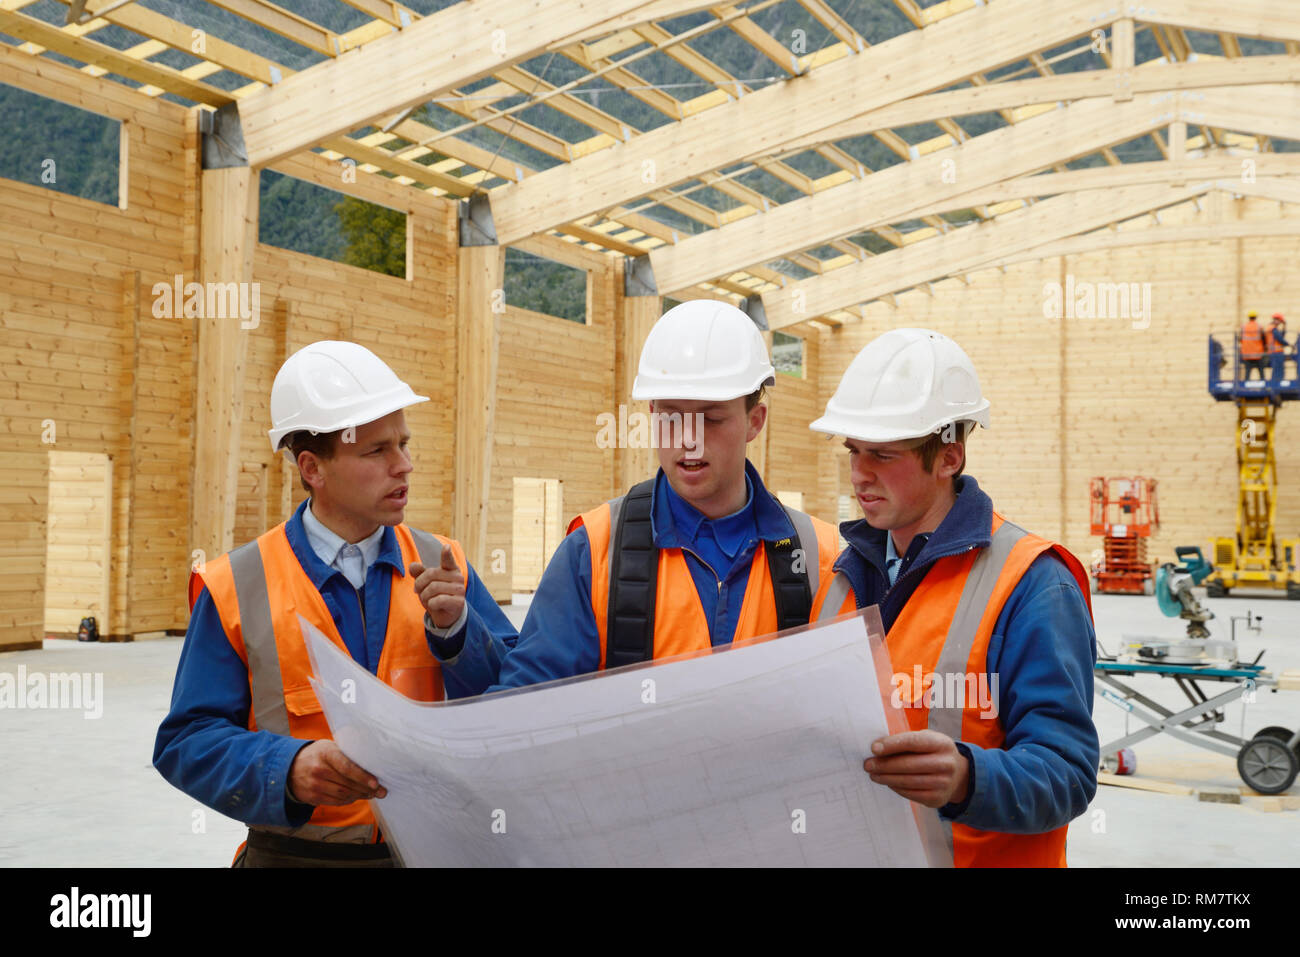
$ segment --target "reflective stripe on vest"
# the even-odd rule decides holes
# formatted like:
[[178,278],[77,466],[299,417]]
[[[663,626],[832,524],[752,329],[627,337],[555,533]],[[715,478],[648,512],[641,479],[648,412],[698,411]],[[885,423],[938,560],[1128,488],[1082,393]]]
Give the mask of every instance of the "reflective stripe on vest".
[[[658,578],[655,596],[654,658],[660,658],[695,652],[706,652],[712,648],[708,626],[689,567],[680,548],[659,550]],[[574,519],[568,528],[570,532],[581,526],[587,529],[592,569],[592,607],[600,642],[599,670],[606,668],[610,556],[613,534],[623,502],[622,496]],[[733,641],[740,642],[777,631],[774,591],[764,548],[756,548]],[[802,513],[793,513],[801,516],[795,527],[799,533],[810,581],[814,609],[820,596],[817,591],[826,580],[839,548],[836,528]],[[806,530],[815,547],[803,540]]]
[[795,529],[798,540],[805,557],[805,564],[809,585],[809,596],[814,597],[818,594],[820,582],[820,562],[816,560],[809,560],[811,551],[814,545],[819,543],[812,517],[801,511],[782,505],[785,512]]
[[[1014,547],[1027,533],[1024,529],[1004,521],[993,534],[989,547],[981,549],[968,573],[934,673],[940,676],[965,673],[976,634],[1002,570]],[[927,713],[927,728],[944,734],[955,741],[962,741],[962,726],[967,707],[930,707]],[[948,852],[954,852],[953,822],[939,818]]]
[[[191,581],[191,601],[207,586],[229,641],[248,667],[251,705],[248,728],[311,740],[331,738],[318,701],[305,679],[311,668],[295,620],[300,613],[346,653],[346,647],[323,600],[291,549],[283,524],[196,571]],[[428,568],[440,565],[443,542],[450,546],[461,574],[468,578],[467,563],[458,543],[398,524],[395,528],[404,574],[392,575],[388,623],[377,677],[416,700],[441,700],[443,693],[439,665],[428,648],[424,627],[424,611],[405,571],[416,558]],[[309,823],[298,827],[260,826],[256,829],[317,841],[358,843],[376,841],[379,831],[366,801],[347,806],[316,806]],[[285,688],[285,661],[294,687]],[[282,635],[276,639],[277,608]],[[268,583],[273,579],[278,583],[274,593]]]
[[[819,623],[827,621],[841,614],[855,610],[856,602],[852,586],[848,577],[842,572],[836,571],[831,581],[820,608],[815,614],[815,620]],[[843,607],[851,600],[855,603],[850,607]]]
[[278,650],[274,638],[266,575],[258,542],[254,540],[230,552],[230,567],[233,575],[242,635],[247,655],[253,716],[259,729],[286,736],[290,735]]

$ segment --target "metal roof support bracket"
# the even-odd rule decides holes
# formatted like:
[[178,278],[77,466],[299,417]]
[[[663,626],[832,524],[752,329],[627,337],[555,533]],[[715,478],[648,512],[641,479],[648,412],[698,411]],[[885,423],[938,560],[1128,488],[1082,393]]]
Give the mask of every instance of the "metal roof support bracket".
[[460,246],[464,247],[497,245],[497,235],[487,194],[480,193],[472,195],[460,203],[458,210]]
[[624,264],[624,296],[629,297],[659,296],[650,258],[647,254],[633,257],[625,257]]
[[249,163],[236,102],[231,102],[214,111],[201,109],[198,115],[202,146],[202,169],[212,169],[247,167]]

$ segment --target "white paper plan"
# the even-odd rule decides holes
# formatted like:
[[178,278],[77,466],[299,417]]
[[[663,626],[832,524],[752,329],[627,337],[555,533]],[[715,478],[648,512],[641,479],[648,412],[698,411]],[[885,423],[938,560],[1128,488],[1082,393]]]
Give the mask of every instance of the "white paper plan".
[[889,732],[863,617],[857,616],[783,637],[701,656],[649,664],[460,702],[427,704],[407,699],[368,673],[303,619],[299,619],[317,673],[314,686],[336,741],[349,758],[376,776],[389,793],[371,805],[405,866],[927,866],[919,821],[937,817],[871,781],[861,766],[873,740]]

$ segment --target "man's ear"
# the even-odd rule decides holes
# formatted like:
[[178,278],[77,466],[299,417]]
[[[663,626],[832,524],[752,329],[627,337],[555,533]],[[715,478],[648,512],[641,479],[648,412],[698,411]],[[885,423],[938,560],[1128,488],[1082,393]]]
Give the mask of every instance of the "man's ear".
[[765,402],[760,402],[747,412],[748,424],[746,443],[751,442],[760,434],[765,424],[768,410]]
[[937,459],[938,467],[936,471],[936,476],[941,479],[946,479],[954,476],[963,468],[965,461],[964,442],[952,442],[943,446]]
[[321,488],[325,485],[325,475],[319,458],[312,452],[308,450],[303,450],[298,454],[297,463],[303,480],[314,490]]

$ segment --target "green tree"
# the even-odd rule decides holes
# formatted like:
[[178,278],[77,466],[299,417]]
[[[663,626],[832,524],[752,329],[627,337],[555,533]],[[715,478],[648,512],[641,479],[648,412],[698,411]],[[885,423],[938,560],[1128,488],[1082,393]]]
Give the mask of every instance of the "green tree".
[[348,264],[402,278],[406,277],[406,214],[351,197],[345,197],[333,206],[347,244],[341,260]]

